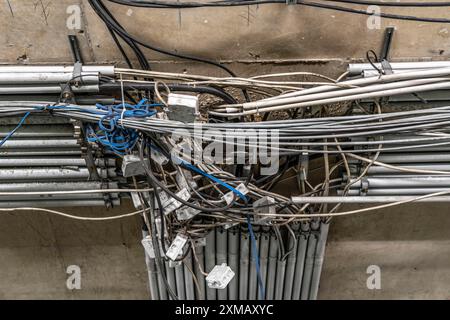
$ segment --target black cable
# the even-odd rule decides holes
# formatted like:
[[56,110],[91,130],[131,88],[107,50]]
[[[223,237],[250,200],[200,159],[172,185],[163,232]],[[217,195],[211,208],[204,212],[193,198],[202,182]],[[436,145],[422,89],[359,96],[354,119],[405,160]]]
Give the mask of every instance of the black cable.
[[104,6],[100,0],[89,0],[89,3],[99,16],[119,34],[122,36],[132,40],[136,43],[151,50],[164,54],[179,58],[210,64],[218,67],[224,70],[235,78],[237,76],[230,69],[216,62],[200,58],[194,57],[188,55],[180,54],[168,51],[143,42],[128,33],[120,24],[113,20],[115,18],[108,12],[104,12]]
[[[142,69],[147,70],[151,70],[149,63],[148,65],[148,60],[144,54],[135,42],[135,41],[127,37],[123,37],[120,33],[117,33],[130,47],[132,49],[136,56]],[[102,17],[108,17],[108,19],[120,28],[123,29],[121,25],[115,18],[104,4],[100,1],[98,1],[98,7],[99,11],[96,13],[105,21]],[[107,24],[107,26],[111,34],[114,35],[117,31],[111,25]],[[123,47],[122,49],[118,41],[114,40],[116,44],[119,46],[119,50],[122,50],[124,55]]]
[[[141,1],[119,0],[107,0],[119,4],[139,7],[156,8],[183,8],[216,7],[223,7],[240,6],[266,4],[285,4],[286,0],[249,0],[219,1],[206,3],[198,2],[179,3],[163,1]],[[329,4],[315,2],[302,0],[297,0],[297,5],[326,9],[337,11],[364,15],[373,16],[378,16],[384,18],[413,21],[437,23],[450,23],[450,19],[442,18],[432,18],[403,15],[384,13],[377,13],[367,12],[366,10],[356,9]],[[429,5],[424,2],[422,6],[417,3],[417,7],[425,7]],[[434,6],[438,6],[436,2],[433,2]],[[329,1],[332,2],[345,2],[343,1]],[[444,6],[450,6],[450,4],[448,4]],[[394,3],[400,5],[400,3]]]
[[145,141],[139,144],[140,158],[144,169],[147,175],[151,180],[155,184],[173,198],[184,205],[204,212],[214,213],[215,212],[222,212],[227,210],[231,208],[233,204],[234,200],[224,207],[214,208],[208,208],[196,205],[185,200],[179,197],[166,186],[155,177],[144,158],[144,150],[146,145]]
[[[194,92],[204,94],[208,94],[213,95],[219,98],[228,104],[237,104],[237,102],[232,96],[222,89],[205,86],[192,86],[184,84],[167,84],[167,85],[171,91],[190,92]],[[123,85],[124,90],[147,90],[153,92],[155,91],[155,84],[135,83],[123,81]],[[106,83],[100,85],[100,92],[107,92],[120,90],[122,87],[121,83]],[[165,85],[161,84],[157,88],[164,89]]]
[[[203,63],[213,65],[220,68],[230,74],[231,76],[236,77],[235,73],[227,67],[217,62],[184,54],[180,54],[163,49],[154,46],[141,41],[127,32],[114,17],[104,5],[100,0],[88,0],[91,6],[97,14],[104,22],[108,28],[112,28],[116,33],[124,39],[132,40],[136,44],[138,44],[146,48],[160,53],[182,59],[185,59]],[[247,102],[251,101],[246,89],[242,89],[243,94]]]
[[380,6],[397,7],[448,7],[450,6],[450,2],[389,2],[377,1],[355,0],[327,0],[327,2],[332,2],[345,3],[361,5],[369,5],[367,6],[374,5]]
[[382,70],[375,65],[375,63],[380,62],[377,55],[374,50],[368,50],[366,53],[366,57],[369,63],[379,74],[381,77],[384,73],[383,70]]
[[148,221],[151,223],[149,227],[156,260],[157,261],[156,265],[158,273],[163,281],[165,288],[170,297],[174,300],[179,300],[179,299],[170,286],[164,272],[163,258],[162,258],[157,237],[156,236],[156,230],[157,230],[156,226],[154,210],[154,198],[150,200],[150,206],[146,201],[144,197],[141,197],[146,207],[148,207],[144,209],[149,209],[151,210],[145,210],[144,213],[145,214],[150,211],[149,217]]

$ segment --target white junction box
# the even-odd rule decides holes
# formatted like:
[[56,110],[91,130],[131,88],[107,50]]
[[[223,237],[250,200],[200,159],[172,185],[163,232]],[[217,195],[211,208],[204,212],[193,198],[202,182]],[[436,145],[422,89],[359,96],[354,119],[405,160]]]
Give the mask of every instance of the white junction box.
[[169,119],[186,123],[190,123],[194,122],[197,118],[199,114],[199,100],[197,96],[188,95],[184,94],[180,94],[170,93],[168,96],[168,108],[167,112]]
[[220,265],[216,265],[206,278],[207,284],[209,288],[214,289],[225,289],[231,281],[235,275],[235,274],[231,268],[224,263],[224,264]]

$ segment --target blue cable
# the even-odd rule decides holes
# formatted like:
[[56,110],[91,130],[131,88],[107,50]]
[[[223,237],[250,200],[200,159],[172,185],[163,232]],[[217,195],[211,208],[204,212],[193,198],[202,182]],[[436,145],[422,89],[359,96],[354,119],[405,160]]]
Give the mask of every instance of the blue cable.
[[[260,300],[265,300],[265,288],[262,279],[262,275],[260,265],[260,259],[256,239],[249,215],[247,215],[247,223],[250,236],[252,244],[252,254],[254,261],[255,259],[255,264],[259,286],[260,296]],[[247,197],[238,190],[229,185],[221,180],[209,174],[186,162],[181,159],[181,164],[192,171],[202,175],[215,182],[225,187],[230,190],[237,195],[243,200],[248,203]]]
[[181,165],[182,165],[188,169],[202,175],[207,178],[215,182],[231,191],[237,195],[243,200],[246,202],[248,201],[246,196],[240,192],[240,191],[226,183],[219,179],[211,175],[188,163],[182,160],[181,161]]
[[27,112],[23,117],[15,128],[9,133],[8,134],[0,143],[0,149],[3,146],[6,141],[12,137],[15,133],[23,124],[27,118],[30,114],[30,112]]
[[249,231],[252,244],[252,254],[254,261],[255,259],[255,264],[259,286],[260,296],[260,300],[264,300],[265,298],[265,288],[262,279],[262,275],[260,265],[260,259],[256,241],[256,239],[249,215],[247,215],[247,221],[248,229]]
[[[137,142],[139,137],[138,131],[134,129],[128,129],[123,127],[120,121],[126,118],[145,118],[153,116],[158,112],[153,109],[161,104],[149,104],[147,99],[142,99],[138,104],[134,105],[126,103],[115,105],[106,105],[96,104],[97,111],[80,108],[76,106],[64,105],[47,106],[43,109],[55,110],[62,109],[94,114],[102,116],[98,123],[94,126],[90,124],[86,126],[87,132],[87,141],[100,144],[118,155],[123,155],[129,150],[133,149]],[[39,110],[43,107],[37,107]]]

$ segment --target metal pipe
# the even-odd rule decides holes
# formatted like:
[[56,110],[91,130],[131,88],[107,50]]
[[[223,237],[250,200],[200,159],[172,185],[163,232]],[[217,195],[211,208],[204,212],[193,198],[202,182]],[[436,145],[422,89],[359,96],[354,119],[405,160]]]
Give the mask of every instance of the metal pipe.
[[249,281],[248,283],[249,267],[249,251],[250,245],[249,234],[241,232],[240,258],[239,279],[239,300],[248,300],[248,289]]
[[[268,266],[269,246],[270,236],[268,232],[268,229],[261,234],[260,247],[260,267],[262,282],[265,290],[267,290],[267,286]],[[259,284],[258,285],[258,292],[260,291]],[[262,297],[262,299],[266,299],[266,297]]]
[[[146,266],[147,266],[148,277],[149,279],[150,296],[152,300],[159,300],[159,291],[158,287],[157,270],[156,265],[155,258],[150,258],[150,257],[144,249]],[[148,236],[149,236],[149,232],[146,230],[142,230],[142,235],[144,239]]]
[[377,159],[377,161],[387,163],[415,163],[438,162],[450,162],[450,153],[439,153],[415,153],[393,154],[381,154]]
[[275,283],[277,270],[276,269],[277,265],[278,249],[278,240],[275,234],[272,233],[270,237],[269,251],[268,262],[266,293],[266,300],[273,300],[275,295]]
[[[386,196],[393,195],[404,196],[423,195],[440,192],[444,192],[450,189],[450,182],[446,188],[403,188],[405,189],[392,188],[380,189],[370,188],[366,191],[358,189],[351,189],[347,192],[346,196]],[[343,190],[338,190],[337,193],[338,197],[343,195]]]
[[[227,258],[227,232],[222,228],[218,229],[216,229],[216,264],[219,265],[223,264],[223,263],[227,264],[228,263]],[[221,290],[217,290],[217,296],[218,300],[227,300],[227,289],[223,289]]]
[[[40,180],[47,180],[62,179],[66,180],[70,179],[79,180],[88,180],[90,176],[89,170],[86,168],[82,168],[78,167],[74,169],[52,168],[35,168],[31,169],[27,168],[17,169],[8,169],[0,170],[0,181],[8,181],[29,180],[33,181]],[[99,174],[102,178],[106,178],[112,174],[105,169],[98,169]]]
[[[213,230],[208,233],[206,237],[205,260],[205,272],[208,273],[212,271],[216,264],[216,257],[215,230]],[[216,300],[216,290],[208,287],[206,290],[206,294],[207,300]]]
[[323,264],[329,228],[329,223],[322,222],[320,226],[320,231],[319,238],[316,249],[315,253],[313,270],[311,282],[309,297],[310,300],[316,300],[318,295],[319,286],[320,280]]
[[300,300],[307,300],[309,297],[309,293],[310,289],[314,263],[314,258],[318,239],[318,235],[313,231],[309,234],[306,255],[305,264],[303,272],[303,276],[301,285],[301,289]]
[[[34,85],[10,86],[2,85],[0,88],[0,94],[28,94],[51,93],[61,93],[63,88],[61,86],[51,85],[42,86]],[[99,93],[99,85],[85,85],[77,87],[75,86],[69,86],[74,93],[78,93],[82,92],[87,93],[87,92],[92,93]]]
[[[406,169],[423,170],[444,171],[448,171],[450,175],[450,165],[442,164],[409,164],[407,165],[403,165],[400,167]],[[379,166],[373,166],[369,168],[368,173],[373,175],[380,174],[394,174],[399,172],[400,170],[393,169]],[[349,167],[352,169],[352,166]]]
[[[37,201],[16,201],[0,202],[0,208],[10,208],[31,207],[46,208],[69,207],[90,207],[105,206],[106,204],[104,200],[59,200],[51,201],[49,200],[45,201],[41,201],[35,200]],[[120,206],[120,200],[116,199],[111,201],[114,206]]]
[[190,270],[193,270],[192,265],[193,267],[192,258],[192,252],[190,251],[186,257],[183,262],[184,273],[185,287],[186,296],[186,300],[195,300],[195,293],[194,286],[193,275]]
[[[255,256],[253,253],[253,246],[250,240],[250,262],[249,266],[248,287],[248,300],[258,300],[259,295],[258,292],[258,280],[257,273]],[[257,248],[259,248],[260,236],[255,229],[255,236],[257,244]]]
[[28,148],[32,149],[41,148],[71,148],[80,147],[77,139],[50,139],[43,138],[39,139],[16,140],[16,139],[7,140],[3,146],[2,144],[2,149]]
[[184,272],[184,268],[182,264],[177,264],[175,267],[176,284],[177,292],[177,297],[181,300],[186,300],[185,283]]
[[301,291],[305,262],[309,235],[310,225],[309,223],[301,223],[301,230],[298,238],[297,255],[297,259],[294,277],[294,284],[292,295],[292,300],[300,300]]
[[206,298],[206,282],[205,277],[202,273],[201,270],[205,270],[204,253],[204,252],[205,247],[200,245],[195,247],[195,252],[199,263],[195,263],[194,270],[196,276],[198,280],[200,288],[200,293],[198,297],[197,295],[197,300],[205,300]]
[[[36,138],[38,135],[40,138],[59,137],[74,137],[74,129],[72,125],[53,125],[49,124],[47,125],[32,125],[24,126],[14,134],[14,138]],[[0,125],[0,138],[4,138],[15,128],[17,124],[15,125]]]
[[228,264],[235,273],[235,277],[231,281],[228,286],[228,296],[229,300],[238,300],[239,290],[239,285],[238,281],[239,269],[239,229],[234,228],[228,231]]
[[[174,268],[171,268],[168,261],[165,261],[165,268],[167,280],[168,283],[170,288],[176,293],[176,281],[175,272]],[[168,298],[171,300],[172,300],[172,298],[169,294]]]
[[[35,201],[33,200],[41,201],[45,201],[78,200],[97,200],[104,201],[105,198],[105,194],[101,193],[90,193],[86,194],[71,194],[37,195],[0,195],[0,202],[5,201],[3,202],[14,201]],[[106,195],[113,199],[118,199],[119,197],[118,193],[112,194],[112,193]]]
[[[292,197],[292,202],[296,204],[300,204],[309,203],[313,204],[330,203],[335,203],[354,204],[361,203],[359,204],[382,203],[391,203],[403,201],[407,201],[416,198],[411,196],[349,196],[345,197],[335,196],[329,196],[327,197]],[[415,202],[438,203],[445,203],[450,202],[450,196],[435,196],[437,197],[427,198],[423,199],[414,201]]]
[[167,300],[168,298],[168,296],[166,288],[162,276],[164,276],[168,273],[167,272],[165,269],[165,265],[163,263],[162,270],[161,270],[163,274],[157,273],[158,286],[159,290],[159,296],[161,300]]
[[[69,83],[73,79],[73,75],[69,73],[14,73],[0,72],[0,85],[6,85],[39,84],[64,84]],[[85,84],[99,84],[99,77],[98,73],[90,73],[82,72],[80,80]]]
[[[450,67],[450,61],[425,61],[421,62],[391,62],[390,64],[393,71],[402,71],[407,70],[416,71],[422,69],[429,69],[446,68]],[[369,70],[376,71],[372,65],[368,63],[351,63],[348,67],[349,76],[361,75],[364,70]],[[377,68],[381,69],[381,63],[373,63]]]
[[285,276],[286,264],[286,260],[280,261],[282,260],[277,260],[276,274],[275,291],[274,300],[282,300],[283,298],[284,280]]
[[[287,259],[287,262],[284,283],[285,283],[284,288],[283,300],[291,300],[292,296],[292,292],[294,283],[295,269],[297,258],[297,240],[294,236],[290,235],[288,243],[288,250],[292,250]],[[295,225],[291,227],[295,232],[299,226]]]
[[[85,160],[81,158],[61,158],[54,157],[50,158],[0,158],[0,167],[34,167],[38,166],[45,167],[59,166],[61,167],[65,166],[78,167],[86,166]],[[98,163],[100,164],[103,162],[99,161]]]
[[[74,66],[35,66],[23,65],[19,66],[15,65],[14,66],[2,65],[0,68],[0,73],[67,73],[74,74]],[[97,65],[83,65],[81,69],[81,73],[99,73],[104,76],[115,77],[115,67],[110,65],[103,65],[105,66]]]
[[33,182],[31,183],[0,183],[0,192],[20,192],[25,191],[25,192],[48,191],[63,191],[86,190],[114,189],[118,189],[118,184],[114,182],[105,183],[99,182]]
[[[394,177],[390,176],[385,177],[379,176],[369,176],[365,177],[362,181],[355,182],[355,179],[351,180],[352,188],[361,188],[362,184],[366,185],[370,188],[393,188],[436,187],[448,187],[450,190],[450,176],[410,176],[406,175],[404,176],[398,176]],[[345,181],[348,178],[344,177]]]
[[0,158],[8,157],[37,156],[70,156],[81,155],[81,149],[78,145],[78,148],[59,149],[55,148],[54,149],[50,148],[26,149],[14,149],[4,150],[2,146],[0,149]]

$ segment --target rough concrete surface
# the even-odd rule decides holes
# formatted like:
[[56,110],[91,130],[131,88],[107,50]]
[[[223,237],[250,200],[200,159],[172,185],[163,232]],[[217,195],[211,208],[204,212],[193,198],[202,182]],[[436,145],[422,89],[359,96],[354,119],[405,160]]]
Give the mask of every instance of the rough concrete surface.
[[[296,6],[274,5],[215,9],[165,10],[129,8],[107,4],[132,34],[159,47],[217,60],[231,62],[230,66],[240,74],[246,75],[280,71],[314,71],[336,76],[345,70],[346,61],[363,59],[367,50],[380,48],[385,27],[393,25],[397,27],[391,55],[395,60],[418,58],[445,59],[449,57],[450,34],[448,25],[383,20],[381,30],[369,30],[366,26],[366,17]],[[140,222],[138,218],[106,223],[79,222],[36,213],[19,213],[0,215],[0,299],[85,299],[108,299],[148,298],[147,278],[142,249],[140,245]],[[447,205],[410,205],[372,214],[340,218],[333,221],[324,267],[319,298],[324,299],[361,298],[365,299],[450,298],[450,218]],[[67,34],[75,34],[79,36],[84,57],[89,63],[100,62],[120,63],[122,59],[105,28],[92,11],[86,0],[2,0],[0,4],[0,63],[12,64],[21,63],[71,63]],[[195,72],[215,75],[222,74],[219,70],[178,60],[173,63],[172,58],[145,51],[152,61],[154,70]],[[82,290],[69,291],[66,287],[66,268],[70,265],[80,265],[82,273]],[[67,7],[76,4],[81,5],[83,16],[81,30],[70,30],[66,27]],[[368,290],[366,286],[368,265],[378,265],[381,269],[381,290]],[[133,211],[129,205],[110,211],[95,208],[63,210],[78,214],[95,215],[109,215]],[[440,8],[427,8],[420,11],[392,9],[388,11],[427,16],[445,16]]]

